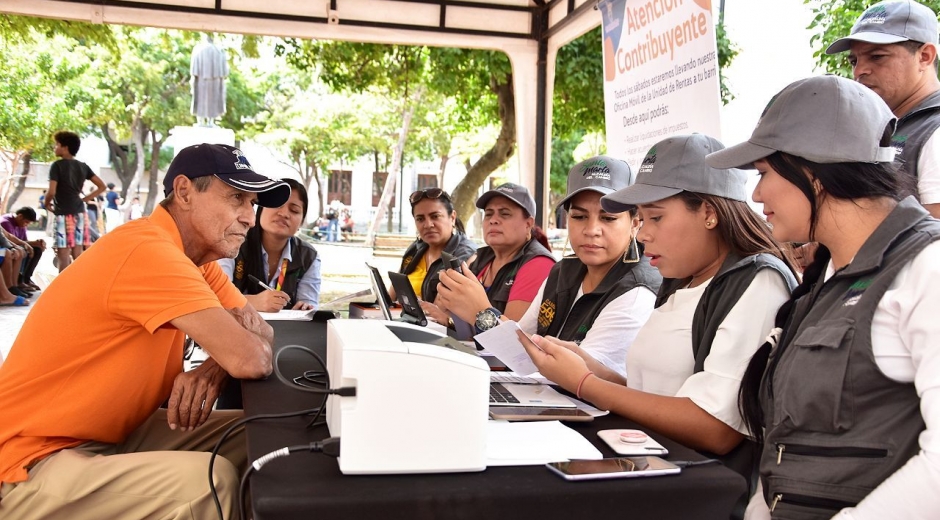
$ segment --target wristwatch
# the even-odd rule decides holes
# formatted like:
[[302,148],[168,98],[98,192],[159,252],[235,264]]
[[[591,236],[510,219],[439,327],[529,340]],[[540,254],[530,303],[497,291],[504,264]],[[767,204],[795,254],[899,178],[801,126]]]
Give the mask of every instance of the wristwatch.
[[481,311],[476,314],[475,327],[478,332],[483,332],[499,325],[500,321],[501,312],[493,307],[489,307]]

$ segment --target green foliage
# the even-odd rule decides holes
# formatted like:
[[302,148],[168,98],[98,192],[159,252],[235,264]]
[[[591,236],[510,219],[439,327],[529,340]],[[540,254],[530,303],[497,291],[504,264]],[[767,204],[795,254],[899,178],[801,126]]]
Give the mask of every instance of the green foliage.
[[727,35],[723,20],[716,25],[716,37],[721,99],[723,104],[727,104],[735,98],[724,74],[724,69],[729,66],[738,53],[738,49],[730,40]]
[[[836,74],[849,78],[853,77],[851,66],[848,62],[848,53],[842,53],[831,55],[825,54],[825,49],[834,41],[849,34],[857,18],[870,6],[878,2],[874,0],[804,0],[805,4],[810,5],[815,16],[807,28],[816,31],[809,41],[814,50],[814,56],[819,66],[828,73]],[[940,0],[917,0],[921,3],[929,7],[935,12],[940,12]]]
[[556,60],[552,118],[553,134],[563,141],[591,132],[605,132],[604,89],[601,28],[598,27],[559,49]]
[[73,40],[83,46],[101,45],[111,50],[116,49],[116,43],[111,26],[74,21],[0,14],[0,38],[14,44],[27,43],[33,43],[44,40],[51,40],[58,36]]

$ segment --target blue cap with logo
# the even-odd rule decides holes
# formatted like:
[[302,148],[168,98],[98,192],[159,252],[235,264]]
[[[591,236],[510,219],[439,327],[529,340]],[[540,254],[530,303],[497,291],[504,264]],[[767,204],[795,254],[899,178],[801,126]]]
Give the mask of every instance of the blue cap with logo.
[[275,208],[287,203],[291,192],[290,186],[282,181],[269,178],[255,172],[245,156],[239,149],[228,145],[207,143],[194,145],[182,149],[169,166],[163,182],[165,195],[169,195],[173,190],[173,181],[177,176],[182,175],[191,179],[212,175],[227,184],[240,190],[258,194],[258,206]]

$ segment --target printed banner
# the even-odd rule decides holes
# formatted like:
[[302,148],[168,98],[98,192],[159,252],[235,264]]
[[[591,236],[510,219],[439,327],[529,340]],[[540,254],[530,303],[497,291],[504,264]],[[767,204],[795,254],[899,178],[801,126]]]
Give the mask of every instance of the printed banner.
[[598,5],[603,17],[603,55],[605,67],[605,107],[608,155],[626,160],[635,173],[649,148],[657,142],[671,135],[699,132],[720,139],[719,109],[720,95],[716,43],[710,0],[602,0]]

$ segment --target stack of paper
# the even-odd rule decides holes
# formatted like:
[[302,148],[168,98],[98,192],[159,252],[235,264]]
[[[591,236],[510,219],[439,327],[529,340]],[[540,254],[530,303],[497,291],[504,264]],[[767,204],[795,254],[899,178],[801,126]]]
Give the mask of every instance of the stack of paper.
[[266,321],[311,321],[315,310],[296,310],[286,309],[278,312],[259,312],[259,315]]
[[487,466],[541,465],[550,462],[564,461],[574,459],[602,459],[602,454],[590,442],[577,432],[557,421],[521,422],[510,422],[489,420],[487,426]]

